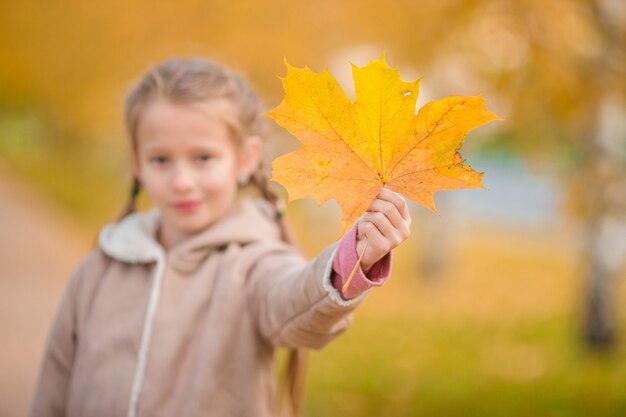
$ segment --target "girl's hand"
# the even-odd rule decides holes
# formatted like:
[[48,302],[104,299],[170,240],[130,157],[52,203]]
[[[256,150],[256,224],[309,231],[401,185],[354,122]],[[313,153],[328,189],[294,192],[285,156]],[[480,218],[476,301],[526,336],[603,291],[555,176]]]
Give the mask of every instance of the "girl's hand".
[[367,247],[361,262],[361,267],[366,274],[375,263],[400,244],[409,238],[410,232],[411,217],[405,199],[399,194],[383,187],[361,218],[358,228],[356,249],[357,255],[361,254],[367,241]]

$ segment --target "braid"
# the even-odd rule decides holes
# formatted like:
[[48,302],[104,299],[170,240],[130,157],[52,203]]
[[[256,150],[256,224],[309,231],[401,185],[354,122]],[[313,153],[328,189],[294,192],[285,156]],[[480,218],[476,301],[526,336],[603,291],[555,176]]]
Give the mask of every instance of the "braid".
[[[283,377],[283,381],[290,407],[291,417],[299,417],[304,395],[305,381],[305,372],[307,360],[307,350],[303,348],[293,348],[288,350],[288,355],[285,369]],[[251,177],[250,182],[258,188],[264,199],[268,201],[275,209],[275,219],[279,226],[281,234],[281,239],[299,249],[295,235],[287,223],[284,218],[284,208],[276,193],[271,188],[268,178],[265,174],[261,163]]]
[[282,240],[296,247],[299,247],[295,235],[284,219],[284,206],[274,191],[270,188],[269,180],[265,174],[261,163],[251,177],[251,183],[257,187],[264,199],[268,201],[275,209],[275,219],[279,226]]
[[265,173],[261,162],[256,171],[252,175],[251,180],[257,187],[262,194],[265,199],[271,203],[275,208],[278,201],[278,196],[270,189],[269,185],[269,181]]
[[124,209],[121,214],[118,218],[118,221],[120,221],[125,217],[133,213],[137,210],[137,198],[141,190],[141,184],[139,180],[135,177],[133,177],[129,199]]

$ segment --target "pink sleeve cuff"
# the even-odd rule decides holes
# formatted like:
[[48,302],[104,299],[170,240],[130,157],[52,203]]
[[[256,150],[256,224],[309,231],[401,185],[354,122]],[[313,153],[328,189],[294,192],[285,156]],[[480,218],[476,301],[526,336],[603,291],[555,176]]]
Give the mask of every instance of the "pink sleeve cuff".
[[373,265],[366,276],[360,265],[359,266],[346,292],[341,292],[343,286],[347,280],[358,259],[359,255],[356,250],[358,221],[344,236],[340,242],[333,261],[333,275],[331,278],[333,286],[339,291],[343,299],[349,299],[357,296],[369,288],[376,286],[382,286],[386,281],[390,275],[391,271],[391,252],[390,252]]

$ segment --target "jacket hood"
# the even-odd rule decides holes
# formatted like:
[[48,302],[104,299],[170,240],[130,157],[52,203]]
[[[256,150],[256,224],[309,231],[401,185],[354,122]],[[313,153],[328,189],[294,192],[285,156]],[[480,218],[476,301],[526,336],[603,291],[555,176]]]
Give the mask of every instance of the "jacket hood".
[[280,232],[278,226],[274,220],[274,209],[268,202],[262,199],[243,198],[220,220],[206,229],[181,242],[171,249],[167,254],[156,238],[157,233],[161,220],[161,215],[158,209],[154,208],[145,213],[133,213],[119,222],[105,226],[99,235],[99,244],[104,253],[117,260],[129,263],[149,263],[157,261],[166,257],[180,264],[197,264],[200,260],[205,258],[209,252],[232,243],[246,244],[264,240],[280,240]]

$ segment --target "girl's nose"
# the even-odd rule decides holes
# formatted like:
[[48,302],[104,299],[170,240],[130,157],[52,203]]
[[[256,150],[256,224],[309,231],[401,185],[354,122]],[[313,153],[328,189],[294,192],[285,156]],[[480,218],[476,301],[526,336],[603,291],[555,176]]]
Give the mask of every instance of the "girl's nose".
[[175,169],[172,186],[173,185],[174,191],[183,193],[188,191],[193,188],[193,173],[189,170],[184,167],[180,166]]

